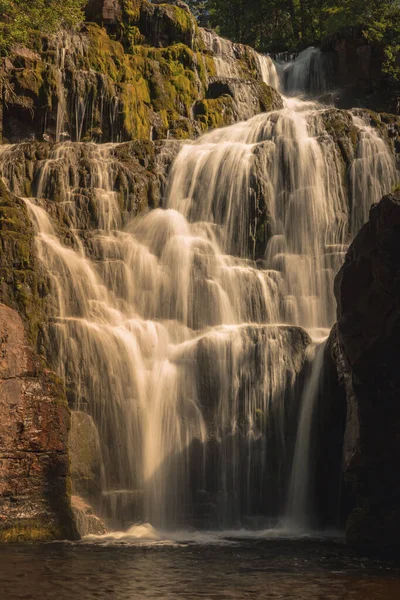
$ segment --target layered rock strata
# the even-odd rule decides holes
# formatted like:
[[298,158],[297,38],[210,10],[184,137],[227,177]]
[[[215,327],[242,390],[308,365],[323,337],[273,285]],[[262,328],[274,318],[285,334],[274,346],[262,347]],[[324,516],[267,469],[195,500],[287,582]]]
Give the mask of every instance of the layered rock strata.
[[68,434],[70,415],[61,380],[53,373],[41,367],[28,341],[22,320],[18,312],[0,304],[0,412],[1,416],[0,429],[0,541],[23,541],[74,538],[78,536],[70,505],[70,489],[68,447]]

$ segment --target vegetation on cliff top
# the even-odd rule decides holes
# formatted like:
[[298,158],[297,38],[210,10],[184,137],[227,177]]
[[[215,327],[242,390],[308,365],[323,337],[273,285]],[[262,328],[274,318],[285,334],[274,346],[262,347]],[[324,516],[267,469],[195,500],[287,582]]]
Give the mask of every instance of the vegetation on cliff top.
[[5,55],[15,44],[32,44],[37,33],[49,34],[57,32],[63,26],[73,28],[79,25],[84,19],[83,9],[88,0],[28,0],[0,0],[0,55]]
[[252,0],[188,0],[188,3],[201,23],[216,27],[221,34],[237,42],[248,44],[261,51],[282,51],[291,50],[296,51],[310,45],[318,45],[327,36],[351,29],[357,29],[366,41],[385,45],[386,61],[384,68],[391,79],[400,79],[400,65],[396,59],[400,51],[400,0],[260,0],[256,2]]

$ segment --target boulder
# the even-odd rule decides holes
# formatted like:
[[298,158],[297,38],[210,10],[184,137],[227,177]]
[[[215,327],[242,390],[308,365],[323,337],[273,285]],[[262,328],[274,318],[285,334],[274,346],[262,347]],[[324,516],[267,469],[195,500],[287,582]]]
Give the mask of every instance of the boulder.
[[273,88],[262,82],[229,78],[211,77],[205,98],[195,103],[193,110],[195,118],[199,121],[204,129],[210,129],[233,124],[237,122],[251,118],[262,112],[269,112],[283,108],[283,102],[279,93]]
[[101,22],[108,26],[117,25],[120,21],[122,17],[122,9],[120,0],[89,0],[85,8],[85,12],[87,20],[95,22]]
[[71,415],[71,428],[69,434],[69,440],[68,444],[69,448],[71,464],[72,489],[74,494],[78,494],[88,498],[100,493],[101,489],[102,471],[102,460],[98,430],[91,416],[81,411],[73,411]]

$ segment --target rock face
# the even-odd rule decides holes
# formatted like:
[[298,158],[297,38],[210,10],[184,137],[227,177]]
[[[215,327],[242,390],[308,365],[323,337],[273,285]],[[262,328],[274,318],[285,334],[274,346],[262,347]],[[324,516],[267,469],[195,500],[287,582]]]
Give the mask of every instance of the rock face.
[[[44,299],[48,293],[47,280],[39,266],[34,247],[34,235],[33,228],[27,213],[26,205],[22,199],[9,192],[0,178],[0,302],[17,310],[22,317],[25,324],[29,341],[37,350],[43,346],[43,324],[46,320],[44,305]],[[27,188],[20,195],[29,195]],[[29,184],[25,181],[24,186]]]
[[1,346],[0,363],[0,541],[22,541],[76,538],[77,534],[71,510],[69,492],[69,466],[67,444],[70,415],[61,381],[51,372],[41,369],[33,352],[28,343],[21,317],[13,310],[0,304],[0,342]]
[[69,448],[71,465],[72,489],[73,493],[77,493],[87,498],[93,497],[101,491],[102,475],[102,460],[100,446],[99,435],[95,424],[92,418],[87,414],[81,411],[73,411],[71,417],[71,427],[68,444]]
[[347,399],[347,418],[344,443],[343,469],[345,481],[351,492],[350,513],[347,523],[347,539],[354,544],[382,548],[399,546],[400,534],[400,481],[398,475],[398,459],[400,451],[400,380],[399,357],[400,331],[400,194],[386,196],[371,209],[369,222],[364,226],[349,249],[345,263],[337,277],[335,286],[338,305],[338,322],[331,336],[333,354],[340,380],[345,388]]
[[[206,99],[210,78],[217,74],[216,58],[205,42],[204,33],[184,3],[151,3],[146,0],[92,0],[85,9],[88,22],[79,33],[60,32],[59,36],[39,39],[35,51],[17,48],[3,63],[4,90],[3,97],[3,137],[10,142],[20,142],[24,140],[117,142],[138,139],[192,138],[209,128],[215,126],[215,119],[204,117],[205,111],[193,110],[195,104]],[[253,114],[268,109],[272,101],[270,91],[260,88],[262,74],[255,50],[241,45],[233,59],[236,75],[251,80],[255,94],[252,109]],[[235,108],[226,120],[230,124],[243,117],[243,112]],[[238,104],[244,91],[238,86]]]
[[95,515],[91,506],[80,497],[74,495],[71,499],[72,508],[79,534],[83,537],[89,535],[103,535],[107,533],[107,528],[101,519]]
[[329,53],[332,58],[336,90],[340,90],[337,100],[340,108],[348,108],[359,105],[366,106],[376,110],[399,113],[400,108],[399,99],[399,90],[389,90],[382,70],[382,66],[385,60],[384,46],[379,43],[372,44],[365,38],[360,30],[355,27],[337,34],[333,35],[323,41],[322,48]]

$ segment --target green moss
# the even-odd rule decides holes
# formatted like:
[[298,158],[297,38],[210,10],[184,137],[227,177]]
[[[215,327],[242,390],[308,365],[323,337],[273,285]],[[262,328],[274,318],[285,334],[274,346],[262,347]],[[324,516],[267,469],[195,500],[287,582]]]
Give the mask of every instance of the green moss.
[[207,99],[197,102],[195,106],[195,113],[199,122],[203,130],[221,127],[231,124],[233,122],[234,118],[233,106],[234,102],[232,97],[227,94],[216,99]]
[[0,528],[0,543],[7,542],[7,543],[18,542],[41,542],[53,540],[59,540],[64,538],[64,533],[62,528],[56,524],[46,522],[39,519],[31,520],[18,519],[20,520],[8,524]]
[[167,4],[158,5],[165,8],[169,11],[168,16],[172,17],[173,21],[182,33],[191,32],[195,32],[197,29],[197,24],[193,16],[188,12],[182,8],[175,5],[171,5]]
[[46,318],[44,306],[44,299],[48,292],[46,280],[35,257],[35,251],[34,232],[23,201],[9,192],[0,179],[0,249],[0,301],[16,310],[21,314],[26,326],[29,340],[33,346],[37,347],[39,331]]
[[145,38],[141,33],[138,27],[126,25],[125,28],[125,34],[126,41],[128,48],[130,48],[136,45],[138,45],[142,44],[145,40]]
[[[200,95],[204,95],[207,78],[206,70],[200,56],[182,43],[175,44],[166,48],[154,48],[138,45],[134,46],[130,54],[126,54],[122,45],[110,39],[105,30],[91,23],[88,27],[89,44],[87,69],[93,69],[107,75],[114,84],[118,86],[119,95],[122,102],[122,122],[126,138],[149,138],[151,129],[151,111],[159,112],[165,133],[174,127],[171,125],[181,117],[190,117],[193,104]],[[201,76],[197,76],[196,72],[199,64]]]
[[122,0],[123,21],[127,21],[129,23],[133,22],[137,22],[140,16],[141,8],[143,4],[143,0]]
[[22,93],[29,96],[36,97],[38,96],[43,85],[44,80],[43,75],[46,69],[46,65],[41,61],[31,62],[27,67],[15,70],[14,75],[15,82],[17,85],[17,89],[18,93]]
[[89,44],[88,45],[88,67],[109,76],[114,82],[118,82],[124,77],[127,66],[127,59],[122,44],[111,39],[108,35],[106,30],[94,24],[89,24],[87,28]]
[[257,85],[258,89],[258,96],[260,104],[260,109],[265,112],[270,112],[279,108],[283,108],[282,100],[280,96],[276,90],[270,86],[262,82]]
[[149,95],[146,83],[143,79],[133,84],[124,84],[121,88],[121,98],[123,109],[124,126],[127,134],[130,138],[148,139],[150,135],[150,127],[149,110],[145,103],[149,101]]

